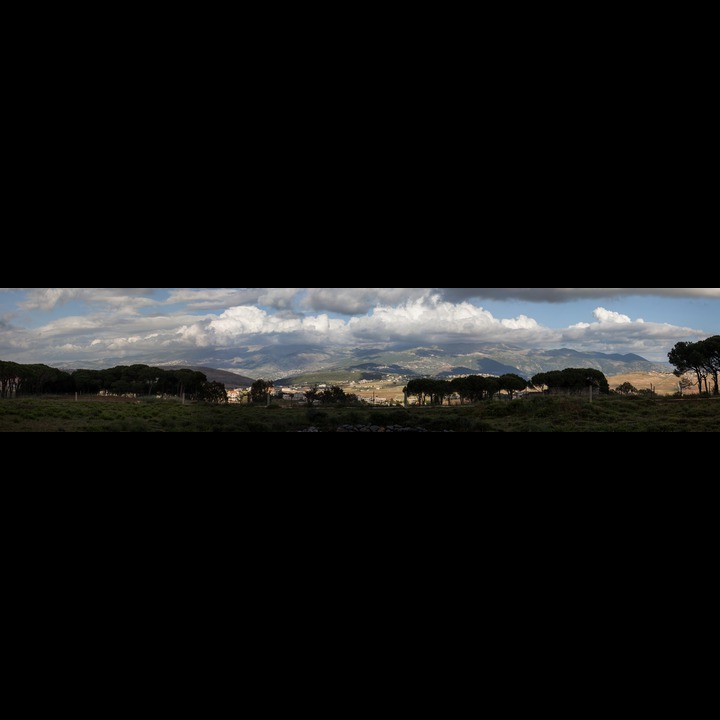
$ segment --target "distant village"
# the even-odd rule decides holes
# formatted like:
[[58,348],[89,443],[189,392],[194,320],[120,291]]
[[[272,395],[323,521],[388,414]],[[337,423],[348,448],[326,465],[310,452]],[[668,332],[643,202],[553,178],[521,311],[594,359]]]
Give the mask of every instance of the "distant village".
[[[319,383],[275,386],[271,395],[273,402],[281,402],[287,406],[300,406],[307,403],[307,395],[311,390],[324,391],[334,387],[339,387],[348,394],[357,395],[359,399],[370,405],[381,407],[412,406],[419,404],[419,398],[405,395],[404,391],[408,384],[418,377],[395,374],[389,374],[379,378]],[[249,387],[228,388],[228,401],[232,404],[251,404],[251,395]],[[467,375],[457,375],[444,378],[450,381]],[[489,374],[478,374],[482,377],[496,377]],[[531,391],[527,391],[524,395],[535,394]]]
[[[272,395],[273,401],[282,401],[290,406],[306,404],[307,400],[307,393],[312,389],[322,392],[334,386],[338,386],[348,393],[354,394],[369,404],[383,407],[387,407],[404,404],[405,400],[403,389],[411,378],[398,375],[389,375],[380,380],[367,379],[314,384],[280,385],[274,388]],[[250,404],[250,387],[239,387],[228,389],[228,401],[233,404]]]

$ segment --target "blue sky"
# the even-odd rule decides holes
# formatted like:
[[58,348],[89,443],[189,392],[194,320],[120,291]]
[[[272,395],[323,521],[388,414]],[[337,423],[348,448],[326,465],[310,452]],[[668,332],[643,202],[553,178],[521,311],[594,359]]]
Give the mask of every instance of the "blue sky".
[[[704,329],[710,334],[720,334],[720,301],[716,299],[688,299],[656,297],[637,297],[611,298],[603,301],[609,308],[634,318],[642,318],[648,321]],[[542,323],[556,328],[565,327],[578,322],[580,318],[589,318],[598,306],[597,300],[578,300],[561,304],[553,303],[530,303],[519,301],[484,301],[483,306],[498,316],[503,317],[507,314],[511,316],[527,313]]]
[[654,360],[663,360],[675,342],[720,334],[720,288],[0,288],[0,359],[28,362],[99,365],[131,360],[161,362],[212,357],[212,352],[222,350],[226,358],[236,349],[269,345],[299,345],[380,346],[392,344],[427,345],[452,342],[489,342],[550,349],[561,347],[608,352],[637,353]]

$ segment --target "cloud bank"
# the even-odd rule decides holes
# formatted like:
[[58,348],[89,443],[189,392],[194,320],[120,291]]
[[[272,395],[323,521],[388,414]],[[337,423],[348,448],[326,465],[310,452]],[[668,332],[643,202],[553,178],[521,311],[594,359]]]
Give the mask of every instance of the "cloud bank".
[[[720,288],[0,288],[0,358],[43,362],[94,361],[137,357],[170,360],[196,352],[200,355],[212,349],[278,344],[328,344],[341,345],[424,344],[458,342],[494,342],[546,348],[563,347],[610,352],[635,352],[659,359],[679,339],[701,337],[703,328],[641,319],[613,305],[631,297],[720,299]],[[555,304],[583,301],[584,315],[565,327],[544,326],[529,313],[500,318],[483,307],[483,302],[511,301]],[[585,307],[586,301],[598,299],[594,312]]]

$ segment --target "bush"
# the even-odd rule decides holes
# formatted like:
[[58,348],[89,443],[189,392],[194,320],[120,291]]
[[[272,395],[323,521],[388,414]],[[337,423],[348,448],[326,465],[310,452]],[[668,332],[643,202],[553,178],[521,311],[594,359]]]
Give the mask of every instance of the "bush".
[[328,420],[328,413],[326,412],[314,409],[310,409],[306,414],[307,420],[311,425],[321,425],[325,424]]
[[486,417],[498,419],[499,418],[508,418],[513,412],[512,407],[515,403],[505,402],[489,402],[484,407],[484,413]]
[[341,416],[341,424],[352,425],[363,425],[368,422],[367,418],[368,416],[364,414],[357,411],[352,411],[347,413],[346,413]]
[[385,427],[395,425],[405,425],[410,419],[410,413],[406,410],[401,409],[392,411],[380,410],[372,411],[369,415],[369,421],[374,425]]

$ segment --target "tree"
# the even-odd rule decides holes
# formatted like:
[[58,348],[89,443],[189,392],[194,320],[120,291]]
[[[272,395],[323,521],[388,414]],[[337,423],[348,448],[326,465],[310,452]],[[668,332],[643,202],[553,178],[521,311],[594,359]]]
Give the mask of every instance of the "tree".
[[489,400],[493,400],[497,394],[501,391],[499,378],[495,377],[484,378],[484,394],[485,398]]
[[185,395],[191,398],[195,398],[202,388],[203,384],[207,382],[207,378],[204,373],[187,369],[182,369],[167,373],[163,379],[164,384],[163,391],[167,394],[173,394],[179,397]]
[[434,380],[430,385],[432,404],[442,406],[446,399],[454,395],[454,390],[451,382],[446,380]]
[[462,377],[456,378],[451,381],[451,387],[453,391],[460,399],[461,406],[468,402],[474,402],[472,376]]
[[468,376],[454,379],[450,384],[451,391],[459,396],[462,403],[468,402],[473,403],[479,403],[486,399],[492,399],[500,390],[500,382],[498,378],[475,375]]
[[419,379],[414,379],[409,382],[405,390],[408,396],[418,398],[418,404],[422,406],[427,405],[428,397],[432,403],[432,399],[434,383],[432,379],[424,378]]
[[22,395],[36,395],[46,393],[62,393],[71,392],[74,386],[70,374],[43,364],[24,365],[12,362],[0,362],[0,398],[10,398]]
[[500,389],[508,393],[512,401],[516,392],[524,392],[528,387],[528,382],[523,378],[516,374],[506,374],[499,378]]
[[404,390],[407,395],[413,397],[418,397],[418,405],[442,405],[447,398],[455,394],[456,388],[451,381],[428,378],[413,379]]
[[714,381],[713,395],[717,396],[720,395],[720,383],[719,379],[720,373],[720,336],[713,336],[700,343],[702,352],[704,359],[704,364],[705,368]]
[[638,389],[629,382],[625,382],[617,388],[616,392],[621,395],[625,396],[636,395],[638,394]]
[[569,368],[564,370],[541,373],[532,378],[532,384],[536,387],[546,387],[551,391],[560,391],[570,394],[581,394],[587,391],[590,385],[598,387],[601,394],[609,394],[610,390],[607,378],[601,371],[590,368]]
[[17,391],[18,386],[20,382],[20,376],[22,372],[21,366],[12,362],[0,362],[0,397],[5,399],[14,397]]
[[326,389],[319,393],[317,397],[322,405],[345,406],[358,403],[359,401],[357,395],[347,394],[340,386],[333,386],[330,388]]
[[274,388],[274,383],[260,379],[253,383],[250,391],[251,401],[254,404],[267,404],[269,395]]
[[77,370],[72,375],[72,379],[74,383],[76,391],[83,394],[89,394],[98,395],[103,388],[101,377],[99,371],[91,370]]
[[224,384],[217,382],[206,382],[200,390],[199,399],[205,402],[213,404],[228,404],[228,395]]
[[684,376],[679,379],[679,385],[680,395],[684,396],[685,392],[691,388],[696,384],[689,378]]
[[701,395],[703,392],[703,384],[707,390],[707,380],[708,374],[707,363],[707,359],[701,343],[683,342],[679,342],[668,355],[670,363],[676,368],[675,375],[681,377],[690,372],[695,373],[697,380],[698,390]]

